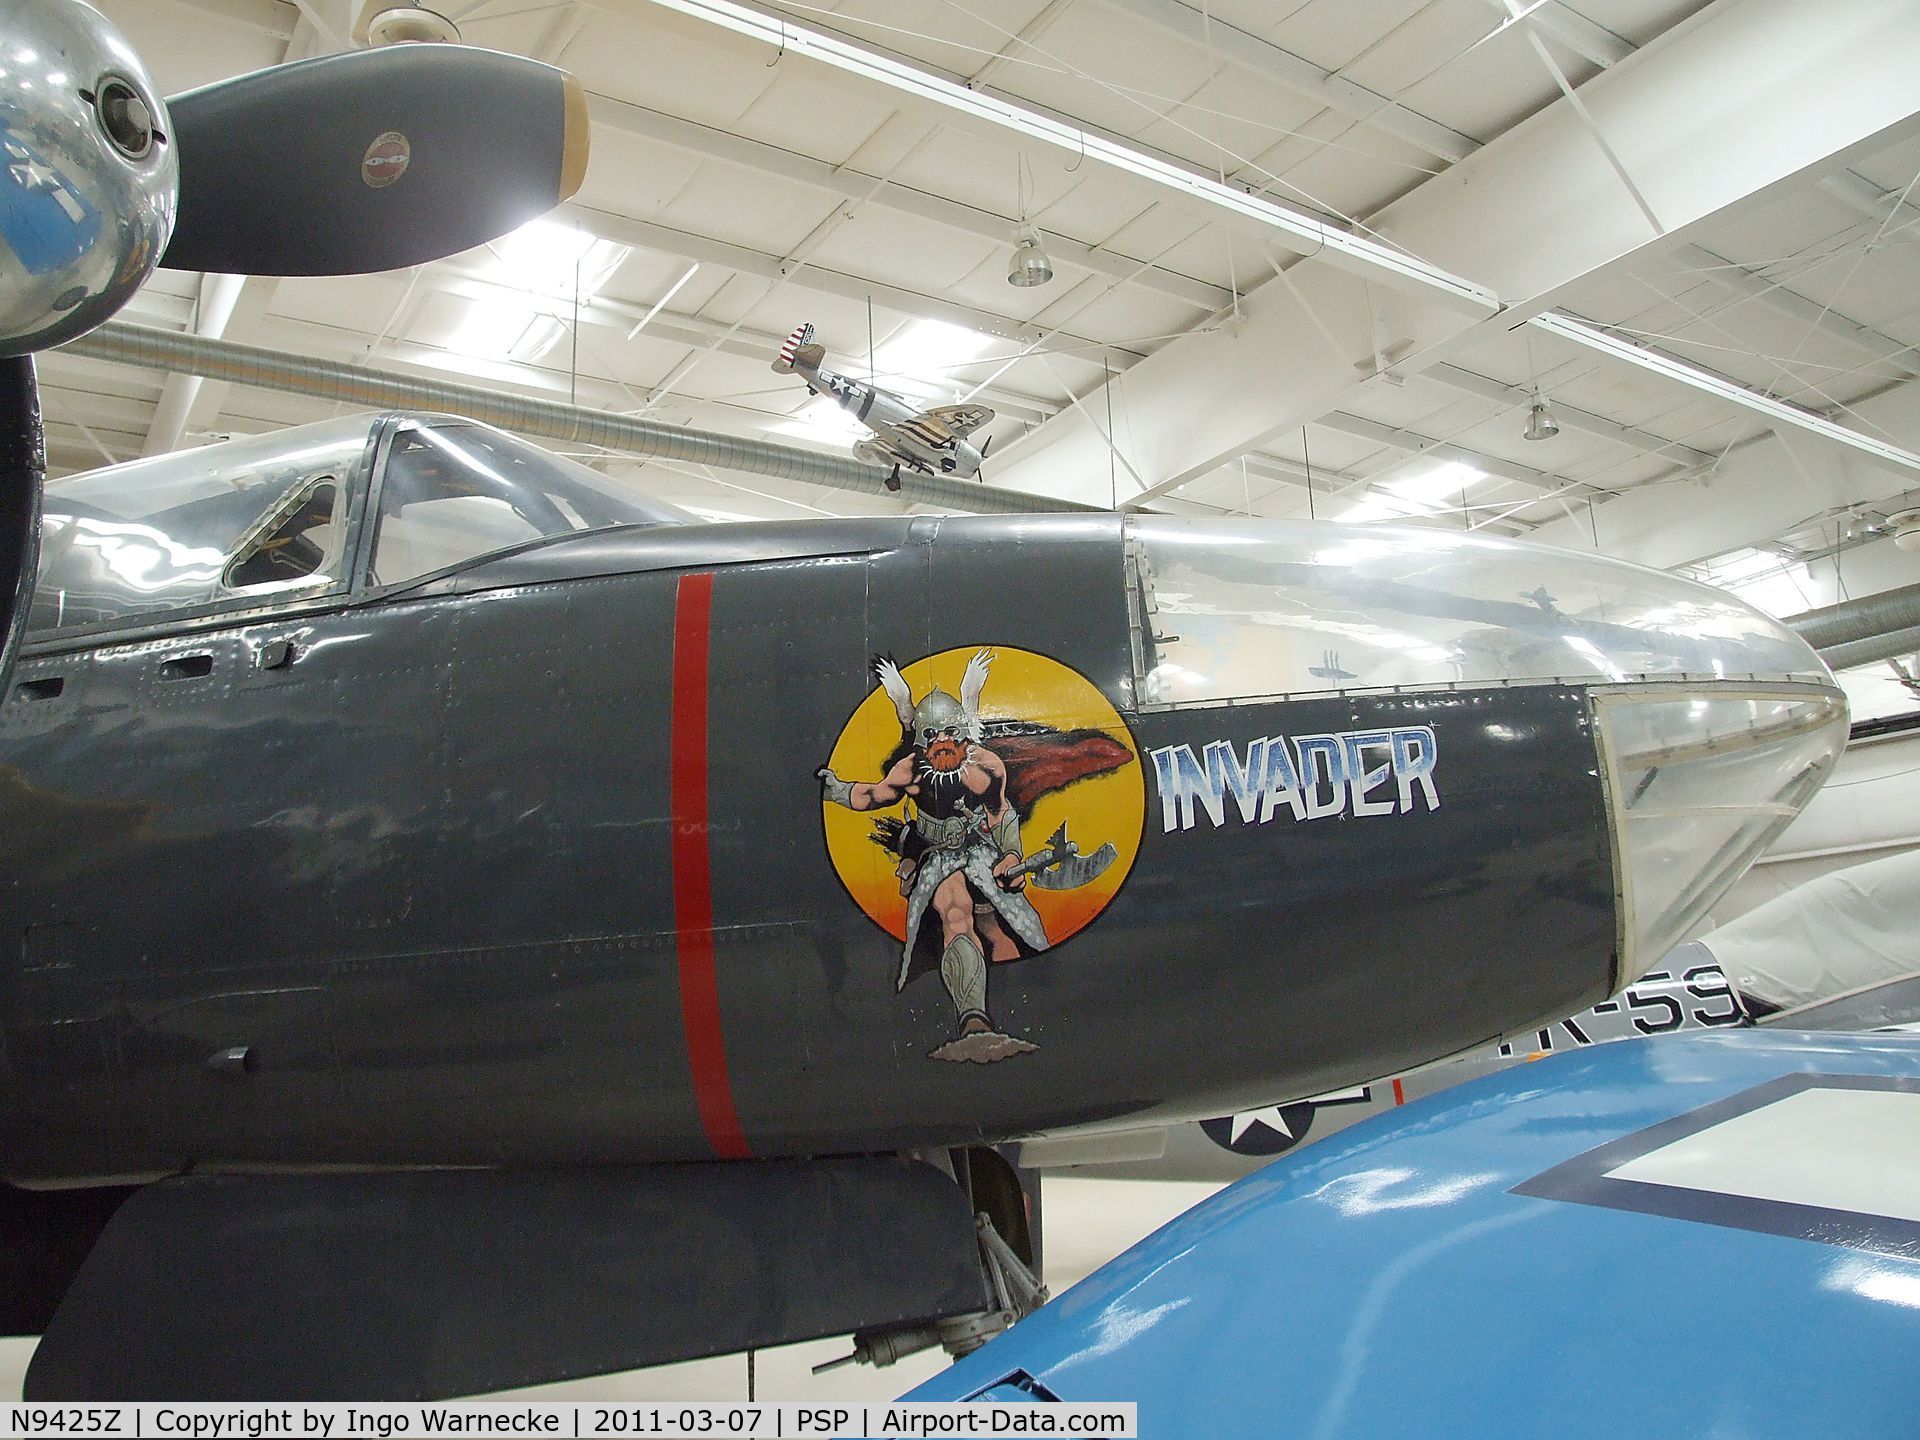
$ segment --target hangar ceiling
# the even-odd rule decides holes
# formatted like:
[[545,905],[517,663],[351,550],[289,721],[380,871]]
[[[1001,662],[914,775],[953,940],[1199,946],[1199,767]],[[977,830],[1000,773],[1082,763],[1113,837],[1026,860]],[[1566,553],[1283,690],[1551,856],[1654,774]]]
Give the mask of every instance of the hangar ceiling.
[[[1397,520],[1544,538],[1740,583],[1779,614],[1920,578],[1920,559],[1882,540],[1888,516],[1920,506],[1920,194],[1920,102],[1898,66],[1920,41],[1912,6],[1877,0],[1842,8],[1746,0],[831,0],[818,4],[683,0],[440,0],[467,40],[565,65],[589,91],[595,152],[584,190],[550,219],[504,242],[420,269],[366,278],[280,281],[159,272],[127,320],[837,452],[851,439],[842,417],[767,367],[785,333],[809,319],[839,367],[936,403],[973,396],[997,409],[987,483],[1177,512]],[[322,417],[331,403],[58,354],[43,362],[51,462],[58,473]],[[98,0],[170,91],[351,46],[362,0]],[[715,518],[897,511],[891,499],[613,454],[581,456]],[[1821,415],[1893,451],[1869,454],[1525,321],[1546,310]],[[1347,235],[1496,292],[1499,312],[1342,247]],[[1038,227],[1057,276],[1033,290],[1007,284],[1010,245],[1022,221]],[[1549,401],[1557,435],[1523,439],[1536,396]],[[867,67],[820,59],[836,43]],[[898,61],[936,78],[899,84]]]

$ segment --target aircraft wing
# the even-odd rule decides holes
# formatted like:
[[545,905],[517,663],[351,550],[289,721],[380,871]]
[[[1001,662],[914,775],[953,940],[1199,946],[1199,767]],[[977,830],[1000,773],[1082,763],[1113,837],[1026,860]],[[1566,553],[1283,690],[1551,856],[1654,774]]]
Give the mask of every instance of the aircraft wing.
[[918,418],[936,422],[958,438],[964,438],[991,421],[995,413],[990,407],[963,404],[932,407],[922,412]]
[[1911,1357],[1920,1341],[1920,1230],[1908,1201],[1920,1179],[1920,1037],[1882,1034],[1819,1035],[1753,1029],[1667,1036],[1567,1053],[1461,1086],[1353,1127],[1338,1143],[1287,1156],[1213,1197],[906,1398],[1138,1402],[1141,1424],[1188,1435],[1267,1436],[1283,1414],[1292,1433],[1344,1439],[1484,1435],[1519,1417],[1547,1417],[1560,1437],[1725,1433],[1751,1437],[1910,1434],[1920,1392]]

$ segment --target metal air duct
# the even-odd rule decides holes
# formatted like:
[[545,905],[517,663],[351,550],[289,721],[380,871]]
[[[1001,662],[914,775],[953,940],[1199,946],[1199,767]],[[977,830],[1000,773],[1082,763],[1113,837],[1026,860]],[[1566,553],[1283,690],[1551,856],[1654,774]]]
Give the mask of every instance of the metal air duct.
[[[795,446],[671,425],[459,383],[295,355],[223,340],[113,320],[62,348],[87,357],[315,397],[373,409],[411,409],[451,412],[532,437],[690,463],[876,495],[887,494],[888,471],[844,456],[828,455]],[[899,498],[968,513],[1042,513],[1094,511],[1096,507],[981,484],[903,472]]]
[[1829,666],[1836,670],[1875,662],[1920,650],[1920,583],[1812,610],[1784,619],[1786,624],[1817,650]]

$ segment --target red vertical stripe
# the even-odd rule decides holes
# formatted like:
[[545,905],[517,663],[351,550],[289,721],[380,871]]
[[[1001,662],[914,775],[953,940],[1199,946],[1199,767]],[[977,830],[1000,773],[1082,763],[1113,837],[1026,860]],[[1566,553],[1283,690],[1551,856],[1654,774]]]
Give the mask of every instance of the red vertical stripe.
[[1403,1086],[1400,1078],[1396,1077],[1392,1081],[1392,1088],[1395,1106],[1403,1105],[1405,1101]]
[[725,1057],[715,964],[709,833],[709,765],[708,738],[709,654],[713,577],[711,573],[682,575],[676,593],[670,745],[671,852],[682,1016],[695,1097],[704,1130],[716,1157],[729,1159],[751,1156],[735,1108]]

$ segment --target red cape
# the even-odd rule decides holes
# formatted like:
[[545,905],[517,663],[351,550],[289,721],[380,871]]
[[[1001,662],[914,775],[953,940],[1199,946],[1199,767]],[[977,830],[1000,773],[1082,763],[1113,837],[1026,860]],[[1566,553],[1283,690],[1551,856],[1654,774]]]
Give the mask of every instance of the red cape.
[[1007,800],[1024,816],[1039,798],[1079,781],[1119,769],[1135,758],[1128,748],[1104,732],[1090,728],[1070,731],[1034,734],[989,735],[983,743],[1002,759],[1007,771]]

